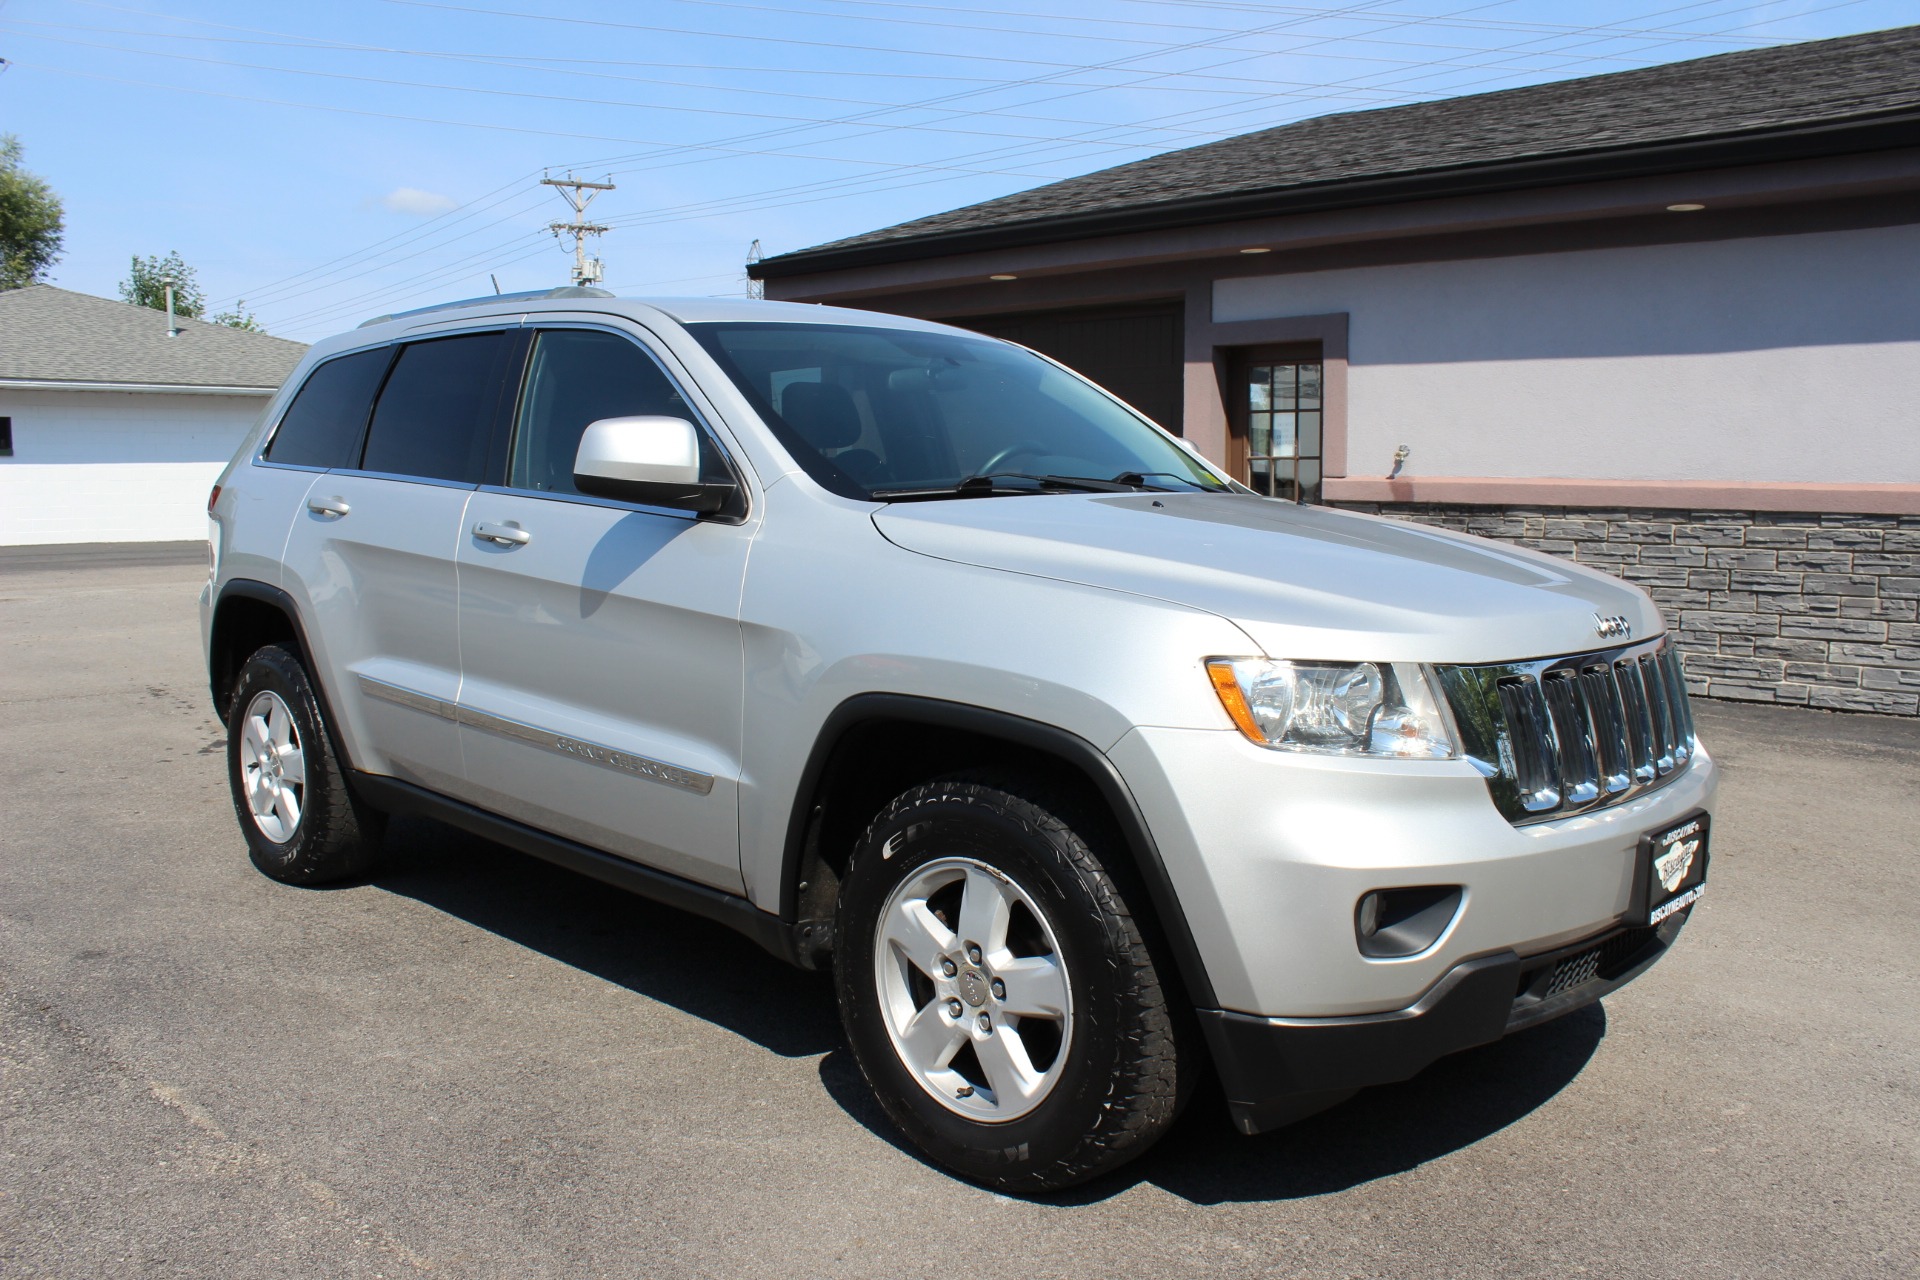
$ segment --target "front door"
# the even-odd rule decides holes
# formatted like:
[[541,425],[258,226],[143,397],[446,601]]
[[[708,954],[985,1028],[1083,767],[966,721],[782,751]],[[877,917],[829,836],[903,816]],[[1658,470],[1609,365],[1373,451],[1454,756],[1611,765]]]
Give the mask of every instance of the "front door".
[[[752,526],[582,496],[574,487],[571,464],[587,423],[610,416],[661,415],[701,421],[661,366],[633,336],[594,328],[551,328],[536,334],[515,420],[507,484],[475,493],[459,534],[460,638],[464,677],[458,715],[468,782],[476,803],[533,826],[727,891],[741,891],[737,827],[743,664],[738,608]],[[709,435],[709,467],[727,466]]]
[[1323,401],[1322,358],[1318,344],[1246,348],[1234,353],[1232,386],[1230,462],[1238,478],[1263,495],[1315,503],[1321,501]]

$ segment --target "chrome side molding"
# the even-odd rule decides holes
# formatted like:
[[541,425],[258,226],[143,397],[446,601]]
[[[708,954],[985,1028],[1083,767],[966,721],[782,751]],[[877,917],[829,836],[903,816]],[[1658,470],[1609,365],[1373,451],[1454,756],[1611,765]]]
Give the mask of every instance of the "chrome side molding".
[[569,736],[430,696],[361,674],[356,677],[365,695],[477,729],[513,739],[665,785],[704,795],[711,793],[715,780],[714,775]]

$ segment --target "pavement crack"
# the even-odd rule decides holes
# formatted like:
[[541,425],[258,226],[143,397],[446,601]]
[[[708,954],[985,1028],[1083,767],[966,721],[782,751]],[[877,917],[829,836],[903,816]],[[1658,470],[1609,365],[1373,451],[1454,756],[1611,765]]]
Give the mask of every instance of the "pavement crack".
[[213,1166],[232,1176],[295,1187],[331,1218],[352,1230],[354,1240],[419,1273],[439,1271],[432,1259],[411,1248],[381,1226],[354,1211],[338,1191],[290,1161],[231,1135],[212,1113],[179,1086],[151,1078],[113,1052],[102,1039],[86,1030],[48,999],[40,998],[8,984],[0,986],[0,1003],[7,1007],[0,1023],[11,1026],[18,1019],[34,1019],[68,1045],[76,1056],[185,1121],[211,1149],[207,1153]]

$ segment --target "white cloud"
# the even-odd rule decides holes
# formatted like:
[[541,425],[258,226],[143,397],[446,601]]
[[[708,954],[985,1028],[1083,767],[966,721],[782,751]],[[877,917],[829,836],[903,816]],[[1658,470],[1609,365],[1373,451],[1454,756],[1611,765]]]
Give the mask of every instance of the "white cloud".
[[379,198],[378,203],[387,210],[398,213],[422,217],[430,217],[445,213],[457,207],[457,202],[448,196],[410,187],[399,187]]

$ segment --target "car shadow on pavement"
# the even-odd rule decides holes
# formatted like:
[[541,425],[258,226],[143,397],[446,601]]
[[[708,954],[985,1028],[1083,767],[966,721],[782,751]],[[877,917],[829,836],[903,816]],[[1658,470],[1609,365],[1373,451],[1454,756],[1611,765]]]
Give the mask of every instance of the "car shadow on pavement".
[[1168,1137],[1140,1161],[1119,1171],[1112,1186],[1098,1183],[1066,1193],[1065,1201],[1098,1201],[1142,1180],[1197,1204],[1282,1200],[1330,1194],[1405,1172],[1468,1147],[1517,1122],[1553,1098],[1582,1072],[1607,1032],[1604,1011],[1596,1004],[1499,1042],[1441,1059],[1411,1081],[1366,1089],[1339,1106],[1281,1130],[1249,1138],[1233,1130],[1218,1099],[1200,1096]]
[[[1605,1036],[1606,1018],[1598,1004],[1496,1043],[1440,1060],[1412,1081],[1366,1089],[1338,1107],[1272,1133],[1246,1138],[1231,1127],[1217,1086],[1205,1085],[1170,1133],[1150,1153],[1108,1176],[1064,1192],[1028,1198],[1056,1206],[1096,1204],[1146,1182],[1197,1205],[1275,1201],[1325,1195],[1398,1174],[1468,1147],[1514,1123],[1552,1098],[1580,1073]],[[847,1049],[837,1048],[820,1062],[822,1085],[848,1114],[898,1149],[926,1162],[898,1133],[872,1097]]]
[[[818,1075],[827,1093],[849,1116],[887,1143],[923,1162],[876,1103],[842,1039],[829,978],[790,967],[724,926],[661,905],[429,820],[401,816],[388,827],[386,859],[371,885],[410,898],[621,987],[721,1026],[783,1057],[821,1056]],[[1216,1086],[1205,1086],[1166,1139],[1136,1162],[1088,1185],[1036,1199],[1060,1206],[1095,1204],[1146,1182],[1196,1204],[1285,1200],[1332,1193],[1407,1171],[1472,1145],[1528,1115],[1577,1078],[1607,1032],[1604,1011],[1595,1005],[1504,1040],[1440,1060],[1412,1081],[1368,1089],[1328,1112],[1252,1139],[1232,1130]]]
[[597,977],[727,1029],[784,1058],[824,1054],[842,1043],[828,975],[794,969],[726,927],[645,899],[433,821],[400,816],[388,827],[385,862],[368,883],[385,891],[408,897]]

